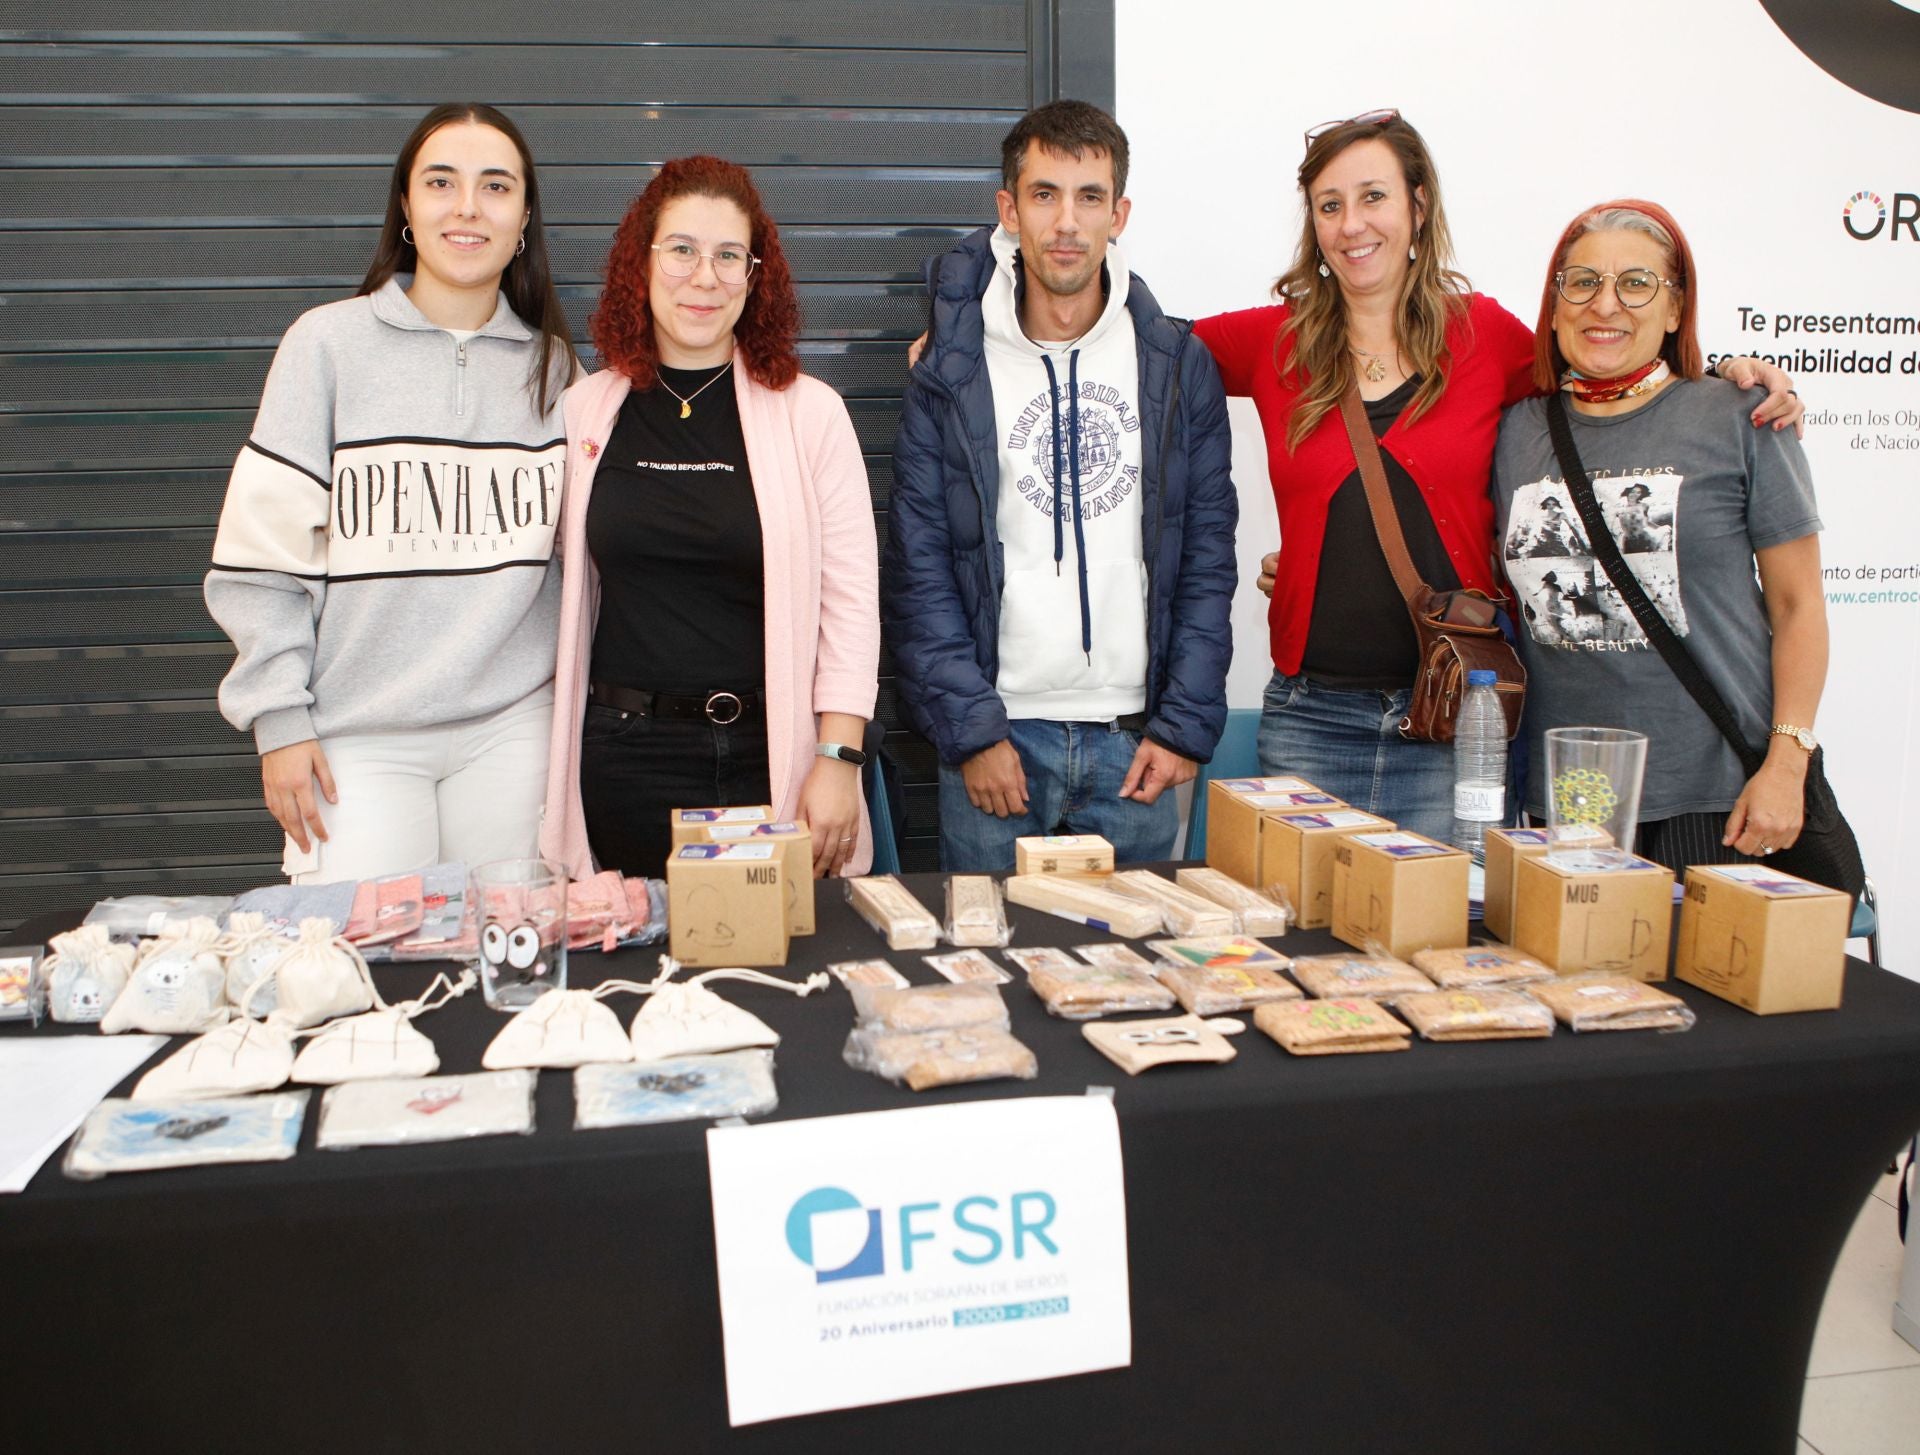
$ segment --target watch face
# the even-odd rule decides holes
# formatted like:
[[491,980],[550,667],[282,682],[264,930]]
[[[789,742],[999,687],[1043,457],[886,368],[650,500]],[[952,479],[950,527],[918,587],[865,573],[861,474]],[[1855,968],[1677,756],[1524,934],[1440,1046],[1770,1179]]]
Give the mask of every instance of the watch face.
[[1814,734],[1809,730],[1802,729],[1796,731],[1794,735],[1801,747],[1811,754],[1817,747],[1817,740]]

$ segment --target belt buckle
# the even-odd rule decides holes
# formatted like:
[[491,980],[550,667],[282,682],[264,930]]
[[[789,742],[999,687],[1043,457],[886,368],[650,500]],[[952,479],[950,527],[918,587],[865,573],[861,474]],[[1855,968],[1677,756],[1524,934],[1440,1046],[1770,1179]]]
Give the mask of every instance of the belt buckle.
[[[727,691],[715,691],[708,696],[703,706],[704,713],[713,724],[723,726],[732,724],[740,719],[744,710],[744,703],[738,694]],[[731,703],[731,714],[724,716],[719,714]]]

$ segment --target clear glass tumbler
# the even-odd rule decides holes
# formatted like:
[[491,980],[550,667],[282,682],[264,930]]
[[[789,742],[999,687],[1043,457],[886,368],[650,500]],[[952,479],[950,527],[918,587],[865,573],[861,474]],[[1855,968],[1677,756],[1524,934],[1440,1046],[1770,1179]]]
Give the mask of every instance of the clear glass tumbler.
[[1633,857],[1648,744],[1645,734],[1605,727],[1566,727],[1546,731],[1547,810],[1549,839],[1548,858],[1578,872],[1617,868]]
[[486,1003],[494,1009],[516,1013],[550,990],[565,989],[567,982],[567,874],[561,866],[541,859],[509,859],[479,865],[470,872],[469,896],[479,925],[477,970]]

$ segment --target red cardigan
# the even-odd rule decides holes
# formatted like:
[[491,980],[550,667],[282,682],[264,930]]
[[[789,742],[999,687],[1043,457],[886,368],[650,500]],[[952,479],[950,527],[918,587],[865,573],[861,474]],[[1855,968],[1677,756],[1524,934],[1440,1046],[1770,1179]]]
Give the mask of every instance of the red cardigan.
[[[1495,302],[1473,293],[1467,311],[1448,328],[1447,387],[1437,403],[1413,424],[1400,419],[1381,437],[1381,448],[1396,459],[1421,488],[1462,585],[1497,595],[1489,477],[1501,411],[1533,393],[1534,332]],[[1280,564],[1269,613],[1273,662],[1283,674],[1297,673],[1306,645],[1329,505],[1334,492],[1357,468],[1338,410],[1329,412],[1294,454],[1286,445],[1290,413],[1299,393],[1282,379],[1293,349],[1289,339],[1276,358],[1276,338],[1290,310],[1283,304],[1218,315],[1198,321],[1194,330],[1215,357],[1227,394],[1252,397],[1261,417],[1281,534]]]

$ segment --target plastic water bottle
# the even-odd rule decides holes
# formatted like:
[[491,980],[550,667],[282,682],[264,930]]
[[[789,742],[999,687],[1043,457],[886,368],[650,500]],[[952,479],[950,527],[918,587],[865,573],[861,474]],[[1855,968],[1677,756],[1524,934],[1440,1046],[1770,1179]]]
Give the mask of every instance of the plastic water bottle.
[[1484,834],[1487,827],[1500,825],[1505,819],[1505,787],[1507,768],[1507,738],[1505,714],[1496,694],[1497,674],[1487,669],[1468,672],[1468,688],[1456,719],[1454,745],[1455,757],[1454,824],[1451,838],[1454,846],[1470,852],[1475,863],[1484,863]]

